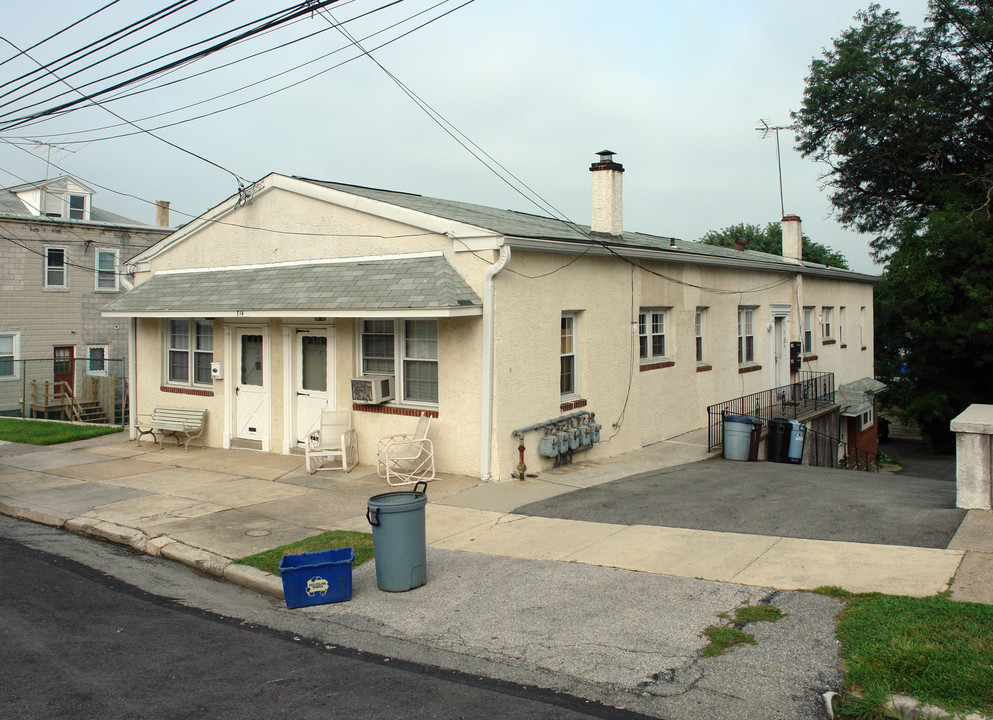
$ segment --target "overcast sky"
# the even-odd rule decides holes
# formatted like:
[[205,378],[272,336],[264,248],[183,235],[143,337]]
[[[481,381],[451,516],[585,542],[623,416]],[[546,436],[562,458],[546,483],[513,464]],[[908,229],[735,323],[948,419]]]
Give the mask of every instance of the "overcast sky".
[[[373,54],[386,68],[485,151],[572,221],[589,224],[590,182],[588,168],[598,150],[610,149],[624,166],[624,219],[626,229],[691,240],[740,221],[763,225],[780,217],[775,138],[761,139],[755,128],[760,118],[785,126],[800,103],[809,66],[869,3],[847,0],[707,2],[633,1],[614,3],[555,0],[477,0]],[[359,58],[293,88],[211,117],[155,131],[160,136],[252,181],[272,171],[534,212],[539,211],[445,134],[369,58]],[[129,126],[80,135],[85,130],[121,122],[102,109],[93,108],[0,134],[6,141],[26,137],[53,143],[51,176],[68,172],[97,190],[96,205],[145,223],[154,223],[154,200],[171,200],[175,225],[207,210],[238,190],[229,173],[146,135],[82,142],[134,130]],[[279,78],[210,103],[160,118],[145,118],[229,91],[348,45],[331,29],[306,41],[202,77],[108,105],[120,115],[148,129],[254,98],[357,55],[352,47]],[[868,238],[845,230],[834,220],[818,164],[798,156],[791,131],[780,133],[785,211],[802,216],[805,235],[842,252],[856,271],[879,273],[868,256]],[[187,42],[262,16],[293,2],[239,0],[221,11],[100,66],[125,69]],[[33,5],[22,2],[20,15],[7,11],[0,35],[23,49],[107,2],[46,2],[44,22]],[[157,5],[143,0],[125,0],[29,53],[46,63],[150,12]],[[45,178],[47,149],[0,142],[0,187]],[[174,79],[330,26],[326,18],[316,15],[168,76]],[[440,0],[408,0],[345,25],[360,38],[434,5]],[[927,0],[892,0],[881,4],[899,11],[905,22],[921,25]],[[363,44],[370,48],[462,3],[449,2]],[[368,0],[331,6],[339,22],[387,4]],[[34,66],[22,57],[0,66],[0,83],[5,83]],[[22,99],[0,110],[17,111],[28,102]],[[196,4],[199,11],[221,3],[213,0]],[[96,185],[137,196],[147,202],[119,195]],[[0,59],[15,54],[9,46],[1,46]],[[96,78],[97,68],[72,80]]]

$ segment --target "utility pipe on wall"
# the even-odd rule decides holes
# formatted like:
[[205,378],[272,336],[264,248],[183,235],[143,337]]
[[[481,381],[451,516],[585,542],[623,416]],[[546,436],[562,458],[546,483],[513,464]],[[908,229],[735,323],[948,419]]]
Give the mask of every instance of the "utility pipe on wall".
[[480,442],[480,478],[485,481],[490,479],[490,471],[492,448],[493,406],[494,328],[494,278],[509,262],[511,255],[509,246],[501,245],[499,259],[485,271],[483,278],[483,290],[482,363]]

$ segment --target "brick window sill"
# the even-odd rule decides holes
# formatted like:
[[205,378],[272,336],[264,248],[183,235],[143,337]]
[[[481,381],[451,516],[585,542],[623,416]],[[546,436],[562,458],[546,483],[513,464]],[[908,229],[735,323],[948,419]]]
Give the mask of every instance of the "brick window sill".
[[641,365],[639,369],[642,372],[663,368],[672,367],[675,365],[674,361],[669,360],[665,361],[661,361]]
[[162,385],[160,387],[160,391],[169,393],[189,395],[201,397],[213,397],[215,393],[211,390]]
[[583,399],[577,399],[575,400],[568,401],[560,403],[560,411],[564,412],[587,406],[587,400]]
[[806,363],[806,361],[813,361],[818,359],[818,355],[814,354],[803,355],[803,359]]
[[835,344],[837,340],[833,339],[825,339],[823,340],[822,341],[822,345],[828,345]]
[[422,408],[404,407],[392,405],[370,405],[357,403],[353,403],[352,410],[358,412],[366,412],[370,413],[418,417],[423,413],[432,418],[438,418],[439,414],[437,410]]
[[707,372],[713,369],[711,365],[707,364],[702,364],[696,366],[696,372]]
[[758,364],[739,367],[738,372],[739,374],[743,374],[758,371],[762,369],[762,367],[760,364]]
[[866,351],[867,349],[867,347],[866,346],[862,346],[861,349],[861,351]]
[[845,343],[841,344],[838,346],[842,349],[846,349],[848,347],[847,344],[843,344]]

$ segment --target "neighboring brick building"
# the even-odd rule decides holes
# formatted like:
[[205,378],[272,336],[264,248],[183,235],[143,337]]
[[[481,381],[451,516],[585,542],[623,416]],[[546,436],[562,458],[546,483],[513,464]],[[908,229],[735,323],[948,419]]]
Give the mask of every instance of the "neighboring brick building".
[[[72,178],[65,176],[51,180],[0,189],[0,414],[16,414],[23,410],[30,379],[61,379],[73,386],[86,375],[106,376],[110,367],[106,361],[127,357],[127,322],[101,317],[99,309],[132,286],[126,261],[172,232],[168,227],[150,227],[92,206],[93,191]],[[19,360],[48,360],[48,364],[32,363],[25,378],[25,365]],[[122,362],[113,366],[122,369],[127,365]]]

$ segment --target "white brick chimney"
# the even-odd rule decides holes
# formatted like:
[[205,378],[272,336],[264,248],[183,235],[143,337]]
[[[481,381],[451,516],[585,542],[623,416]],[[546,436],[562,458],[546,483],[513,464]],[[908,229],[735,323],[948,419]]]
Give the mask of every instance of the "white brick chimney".
[[613,161],[613,151],[604,150],[597,153],[601,159],[590,166],[592,174],[592,212],[591,229],[593,233],[615,236],[621,236],[623,229],[622,175],[624,169],[622,165]]
[[802,242],[801,219],[799,216],[792,214],[783,216],[781,225],[782,233],[782,255],[786,260],[798,263],[802,260]]

